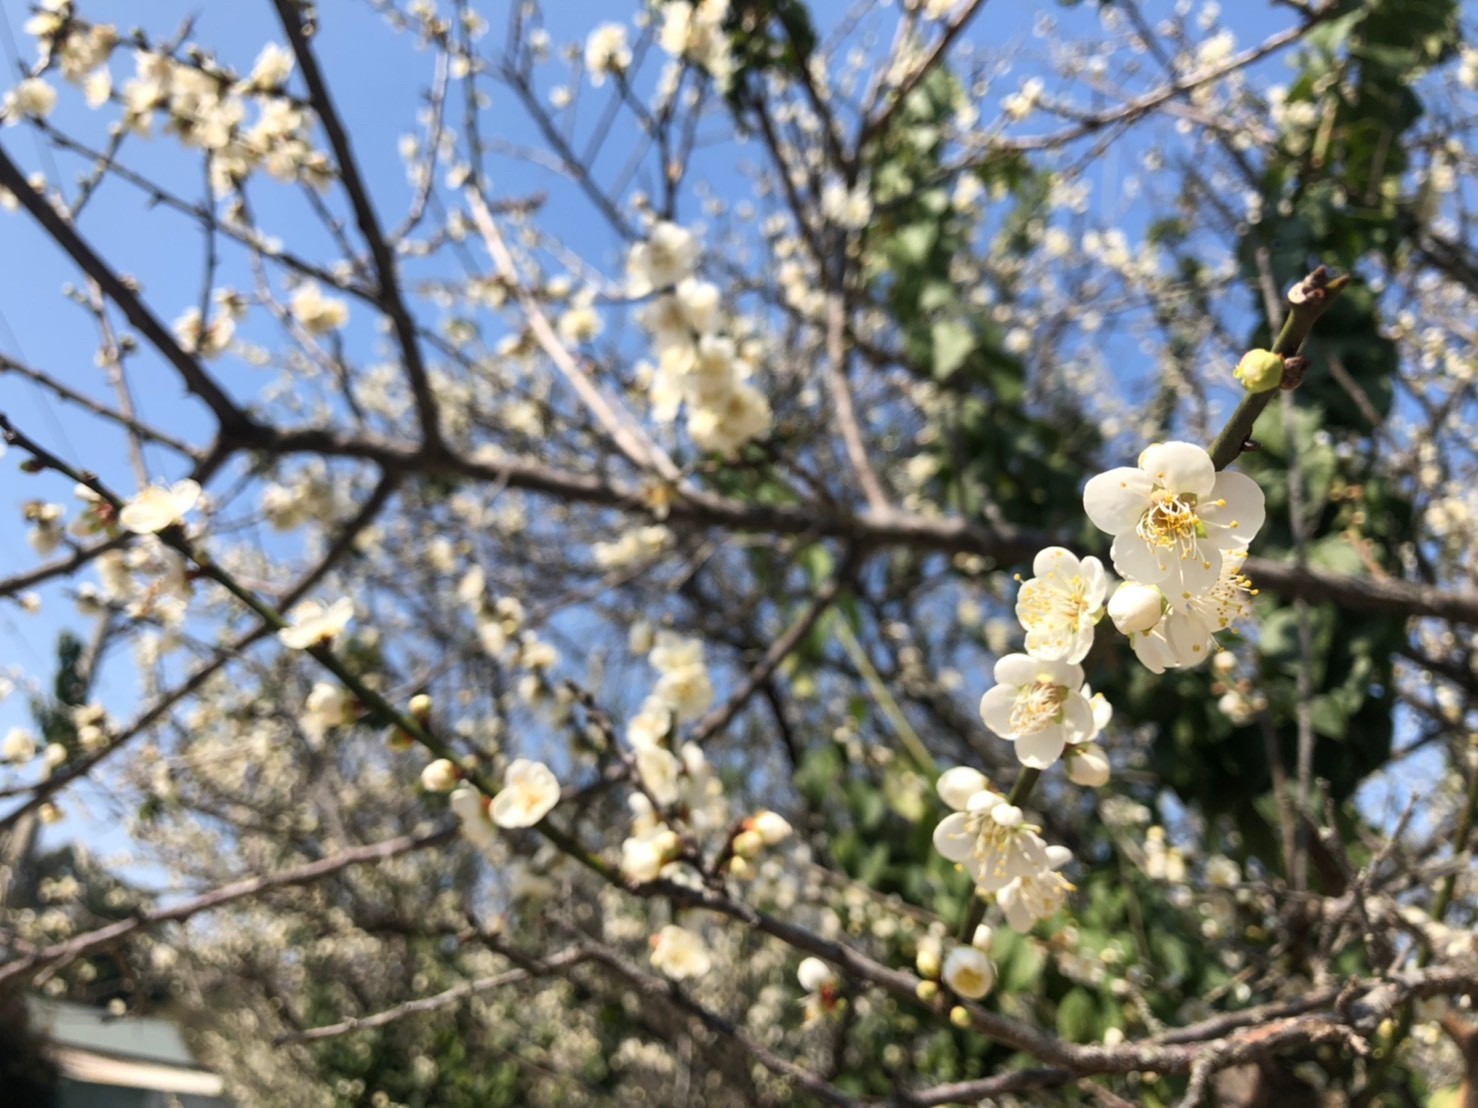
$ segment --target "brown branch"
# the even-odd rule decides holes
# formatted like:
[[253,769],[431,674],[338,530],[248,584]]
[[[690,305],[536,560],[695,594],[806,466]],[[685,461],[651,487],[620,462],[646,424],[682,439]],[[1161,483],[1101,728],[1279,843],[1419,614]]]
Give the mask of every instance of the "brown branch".
[[535,978],[542,974],[572,967],[590,959],[592,955],[583,945],[577,944],[533,963],[530,968],[517,968],[464,983],[429,997],[409,1001],[367,1017],[351,1018],[333,1024],[320,1026],[277,1036],[273,1045],[278,1046],[318,1041],[358,1031],[381,1027],[409,1016],[437,1010],[459,1002],[467,997]]
[[250,435],[258,426],[219,386],[197,358],[186,352],[143,302],[139,296],[82,238],[42,194],[33,189],[25,176],[0,147],[0,185],[14,194],[19,202],[46,232],[121,310],[131,323],[179,373],[189,393],[199,398],[213,413],[222,432],[234,435]]
[[765,654],[750,670],[744,679],[723,704],[710,712],[696,723],[689,737],[690,741],[702,743],[727,725],[800,643],[837,599],[860,567],[860,559],[849,557],[816,595],[803,614],[774,641]]
[[[918,550],[981,555],[1003,565],[1026,563],[1044,546],[1061,545],[1082,552],[1091,552],[1074,541],[1005,523],[988,527],[956,517],[930,517],[894,509],[882,515],[859,516],[817,508],[745,503],[701,489],[688,489],[671,504],[668,521],[772,535],[801,535],[854,543],[863,551],[900,547]],[[326,429],[268,430],[251,445],[273,456],[302,453],[372,460],[391,473],[431,475],[452,475],[494,482],[568,501],[645,513],[644,498],[638,487],[521,458],[486,461],[451,455],[435,456],[377,439],[347,437]],[[1446,589],[1399,580],[1350,575],[1249,557],[1244,570],[1260,587],[1286,595],[1302,594],[1312,602],[1330,602],[1350,611],[1376,611],[1478,624],[1478,589]]]
[[417,405],[422,436],[428,452],[439,453],[444,447],[435,398],[417,338],[414,323],[402,297],[393,256],[360,173],[349,140],[315,56],[307,40],[300,14],[292,0],[273,0],[280,20],[288,37],[309,92],[310,102],[330,143],[361,234],[371,254],[378,280],[380,304],[393,323],[408,380]]
[[405,836],[350,849],[333,856],[269,875],[245,878],[172,906],[138,914],[106,926],[42,948],[29,955],[0,966],[0,987],[51,966],[69,962],[112,944],[136,932],[166,923],[184,921],[196,915],[273,889],[311,883],[356,865],[381,862],[412,852],[447,843],[456,837],[456,828],[445,828],[423,836]]

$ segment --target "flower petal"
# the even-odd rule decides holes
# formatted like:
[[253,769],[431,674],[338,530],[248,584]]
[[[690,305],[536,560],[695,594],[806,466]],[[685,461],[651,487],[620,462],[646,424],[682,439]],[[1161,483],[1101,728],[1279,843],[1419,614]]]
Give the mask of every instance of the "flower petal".
[[1055,574],[1060,574],[1069,578],[1078,571],[1078,559],[1068,549],[1058,546],[1050,546],[1039,551],[1035,556],[1033,562],[1033,576],[1044,577]]
[[1096,732],[1095,715],[1092,703],[1080,692],[1074,692],[1069,695],[1063,706],[1063,722],[1062,727],[1066,741],[1074,743],[1086,742],[1092,738]]
[[1153,490],[1153,482],[1147,474],[1137,468],[1119,467],[1093,477],[1086,484],[1083,497],[1085,511],[1094,525],[1104,532],[1117,535],[1125,531],[1132,532],[1145,512],[1150,506],[1150,495]]
[[1265,521],[1265,497],[1262,489],[1252,478],[1240,473],[1231,472],[1218,474],[1209,500],[1203,502],[1197,511],[1206,524],[1213,540],[1221,547],[1248,545]]
[[1019,761],[1025,766],[1037,769],[1046,769],[1059,759],[1066,743],[1065,729],[1060,725],[1053,725],[1031,734],[1022,736],[1015,741],[1015,750]]
[[1187,493],[1202,497],[1210,493],[1217,479],[1217,475],[1213,462],[1205,449],[1192,443],[1173,441],[1150,445],[1139,458],[1139,466],[1158,486],[1179,493]]
[[980,703],[980,713],[982,720],[987,727],[1001,737],[1008,738],[1015,733],[1010,721],[1011,713],[1017,698],[1015,686],[998,685],[985,692]]
[[938,824],[933,834],[933,845],[940,854],[951,862],[962,862],[972,855],[976,836],[966,830],[966,816],[962,813],[953,813]]
[[1148,585],[1156,584],[1164,580],[1170,572],[1170,560],[1167,555],[1152,547],[1131,530],[1116,536],[1111,549],[1111,556],[1115,569],[1120,576],[1128,580]]
[[1000,657],[995,664],[993,672],[994,679],[998,685],[1016,686],[1027,685],[1036,681],[1039,670],[1044,663],[1040,660],[1021,653],[1016,653]]

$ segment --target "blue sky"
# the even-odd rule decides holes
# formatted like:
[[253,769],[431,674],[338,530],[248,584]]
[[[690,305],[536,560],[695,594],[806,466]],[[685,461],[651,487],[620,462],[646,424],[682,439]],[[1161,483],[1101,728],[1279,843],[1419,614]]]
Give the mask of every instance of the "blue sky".
[[[421,91],[431,80],[432,54],[415,50],[411,38],[393,33],[365,3],[323,0],[316,47],[385,225],[395,224],[410,195],[397,145],[400,135],[416,131]],[[80,275],[21,213],[0,217],[0,249],[11,263],[0,268],[0,350],[62,376],[69,384],[103,398],[108,394],[93,363],[95,337],[89,316],[58,293]],[[199,299],[203,261],[202,236],[178,215],[143,203],[138,191],[115,179],[102,187],[82,221],[82,233],[103,256],[138,278],[155,313],[167,324]],[[283,41],[270,4],[262,0],[206,3],[171,0],[84,0],[80,8],[86,17],[130,27],[146,7],[149,34],[164,37],[193,15],[193,40],[215,47],[221,60],[245,73],[264,43]],[[95,466],[125,494],[133,489],[119,434],[36,390],[0,374],[0,408],[36,437],[82,466]],[[987,5],[965,40],[1015,58],[1014,74],[996,83],[982,108],[985,119],[1022,78],[1047,73],[1033,23],[1047,15],[1071,38],[1097,36],[1097,6],[995,2]],[[551,174],[504,158],[493,186],[500,195],[549,192],[544,226],[559,226],[591,263],[619,273],[621,245],[570,186]],[[56,634],[62,626],[82,627],[61,588],[45,589],[43,614],[34,617],[0,606],[0,663],[48,680]],[[134,392],[141,417],[200,442],[210,426],[163,363],[145,353],[133,363]],[[336,252],[317,219],[290,189],[262,182],[250,191],[259,219],[299,254],[325,260]],[[186,198],[201,199],[205,190],[198,158],[165,137],[125,145],[123,164],[172,181]],[[20,126],[0,131],[0,144],[27,168],[62,180],[70,197],[81,161],[46,149],[43,139]],[[631,21],[633,4],[554,2],[545,5],[555,43],[580,40],[600,20]],[[0,505],[11,511],[33,496],[71,504],[70,485],[52,476],[33,478],[17,474],[14,454],[0,466]],[[1289,24],[1290,12],[1269,3],[1229,4],[1225,18],[1244,47]],[[1137,133],[1092,169],[1096,214],[1119,193],[1117,177],[1142,151],[1146,136]],[[488,122],[512,145],[539,147],[544,142],[511,95],[497,88]],[[75,90],[65,87],[53,122],[100,145],[104,133]],[[105,670],[95,694],[119,718],[128,718],[136,695],[130,666]],[[266,382],[265,374],[227,356],[212,364],[217,376],[236,396],[251,396]],[[0,576],[35,563],[21,528],[0,530]],[[350,346],[367,356],[375,339],[368,310],[355,305]],[[0,10],[26,64],[35,51],[20,33],[24,5],[8,0]],[[226,250],[217,284],[250,287],[242,253]],[[852,6],[824,1],[813,6],[823,39]],[[708,176],[716,193],[729,200],[748,191],[747,179],[717,172]],[[612,172],[622,162],[636,135],[612,134],[602,159]],[[29,721],[24,696],[0,704],[0,730]],[[587,91],[579,115],[582,141],[607,90]],[[490,50],[500,39],[508,4],[487,4]],[[179,477],[166,452],[152,449],[147,456],[154,478]],[[1141,203],[1113,216],[1131,232],[1154,215]],[[700,168],[731,166],[737,158],[727,146],[700,154]],[[542,95],[569,79],[562,62],[546,66]],[[75,827],[85,838],[111,842],[96,816]],[[1266,81],[1282,80],[1286,62],[1279,56],[1259,67]],[[121,51],[111,66],[117,83],[132,75],[131,60]],[[1145,4],[1152,23],[1173,16],[1171,4]],[[686,215],[698,218],[698,201],[690,195]],[[334,193],[328,203],[341,214],[347,209]],[[738,158],[759,161],[753,147]]]

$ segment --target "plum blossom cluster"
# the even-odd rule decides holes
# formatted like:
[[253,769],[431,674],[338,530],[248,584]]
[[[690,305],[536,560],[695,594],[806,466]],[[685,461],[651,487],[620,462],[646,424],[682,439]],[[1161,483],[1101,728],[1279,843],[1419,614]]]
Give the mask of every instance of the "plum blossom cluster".
[[[560,785],[554,773],[543,763],[521,758],[513,761],[506,770],[502,788],[490,798],[468,784],[451,790],[450,806],[457,817],[462,834],[484,853],[492,853],[498,838],[498,829],[513,830],[532,827],[541,822],[560,800]],[[440,759],[427,766],[422,776],[422,785],[429,791],[446,791],[456,780],[456,768],[448,760]]]
[[1153,444],[1142,453],[1136,467],[1118,467],[1091,479],[1084,490],[1084,508],[1094,526],[1113,536],[1112,555],[1115,569],[1124,579],[1107,606],[1113,624],[1129,637],[1138,658],[1153,671],[1198,665],[1216,652],[1215,633],[1250,615],[1251,584],[1241,572],[1248,546],[1266,518],[1262,489],[1245,474],[1217,471],[1207,451],[1186,441]]
[[655,223],[646,241],[633,247],[627,261],[628,290],[632,296],[658,295],[638,314],[638,320],[651,337],[657,364],[643,366],[655,419],[666,424],[674,421],[685,406],[689,436],[697,447],[728,456],[769,430],[773,414],[763,393],[749,382],[755,371],[753,352],[726,327],[719,287],[694,276],[700,247],[692,231],[668,222]]
[[663,22],[657,39],[663,50],[675,58],[689,62],[707,73],[722,90],[727,90],[734,74],[734,61],[723,24],[729,12],[729,0],[673,0],[663,7]]
[[[1218,473],[1208,452],[1192,443],[1155,443],[1142,453],[1136,467],[1119,467],[1091,478],[1084,490],[1084,509],[1095,526],[1114,536],[1110,557],[1123,580],[1113,591],[1101,560],[1052,546],[1039,552],[1018,594],[1016,613],[1025,633],[1025,653],[1003,654],[994,667],[995,685],[981,697],[981,719],[992,732],[1013,744],[1018,760],[1030,771],[1044,771],[1061,759],[1071,782],[1086,787],[1102,787],[1111,776],[1107,754],[1095,740],[1112,717],[1112,707],[1086,684],[1082,664],[1093,645],[1096,626],[1106,613],[1115,627],[1128,636],[1138,658],[1153,671],[1196,665],[1218,652],[1215,634],[1250,614],[1251,585],[1241,572],[1250,542],[1264,520],[1264,497],[1258,485],[1242,473]],[[978,895],[993,898],[1011,927],[1023,931],[1059,909],[1072,886],[1058,872],[1072,857],[1067,848],[1046,843],[1021,809],[973,769],[959,766],[942,774],[937,791],[953,812],[935,828],[934,847],[971,874]]]

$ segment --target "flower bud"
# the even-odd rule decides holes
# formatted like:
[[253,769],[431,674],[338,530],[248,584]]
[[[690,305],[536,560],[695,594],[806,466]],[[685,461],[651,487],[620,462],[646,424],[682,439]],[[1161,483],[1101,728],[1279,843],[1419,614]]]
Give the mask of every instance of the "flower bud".
[[424,725],[430,717],[432,706],[432,701],[428,694],[420,693],[412,697],[408,704],[408,712],[413,719]]
[[924,980],[919,982],[915,989],[916,997],[927,1004],[932,1002],[939,996],[939,986],[937,982],[932,980]]
[[760,835],[765,846],[775,846],[787,838],[792,832],[792,828],[788,821],[777,813],[769,810],[763,810],[755,815],[750,822],[751,829]]
[[968,1029],[971,1025],[971,1018],[967,1010],[963,1006],[957,1005],[950,1010],[949,1016],[951,1023],[956,1027],[963,1030]]
[[430,763],[423,770],[420,778],[422,787],[429,793],[445,793],[454,788],[459,778],[457,767],[449,759],[441,758]]
[[765,845],[762,835],[756,830],[750,829],[741,831],[735,835],[731,845],[732,854],[737,858],[748,859],[753,858],[758,855]]
[[990,992],[995,982],[995,967],[986,955],[972,946],[954,948],[945,961],[943,969],[943,982],[957,995],[966,999],[980,999]]
[[949,807],[957,811],[967,810],[971,796],[989,788],[989,782],[985,775],[969,767],[957,766],[943,772],[937,783],[936,788],[940,796]]
[[926,937],[920,943],[916,956],[915,968],[921,977],[928,978],[938,978],[941,968],[941,953],[938,940]]
[[1117,629],[1124,634],[1142,633],[1150,630],[1158,624],[1163,613],[1163,599],[1159,590],[1152,586],[1126,581],[1117,588],[1107,605],[1108,614]]
[[823,986],[834,981],[835,976],[829,964],[816,957],[806,957],[800,964],[797,971],[797,978],[802,988],[809,992],[818,992]]
[[971,944],[974,948],[986,954],[990,952],[993,940],[993,928],[983,923],[977,926],[972,937]]
[[1068,749],[1066,757],[1067,774],[1071,783],[1088,788],[1098,788],[1107,783],[1110,776],[1110,764],[1106,753],[1102,747],[1095,743],[1089,742]]
[[1243,355],[1234,371],[1234,377],[1242,383],[1249,393],[1258,393],[1268,391],[1279,386],[1283,377],[1284,357],[1265,349],[1254,349]]
[[730,859],[727,868],[728,874],[736,880],[749,880],[755,875],[754,867],[745,858],[737,856]]

